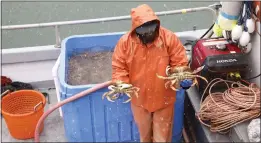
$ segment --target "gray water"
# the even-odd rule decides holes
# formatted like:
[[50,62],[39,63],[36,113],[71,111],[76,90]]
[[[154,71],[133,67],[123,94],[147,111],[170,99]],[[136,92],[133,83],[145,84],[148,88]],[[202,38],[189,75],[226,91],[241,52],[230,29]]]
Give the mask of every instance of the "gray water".
[[[7,25],[27,24],[47,22],[51,22],[73,20],[78,20],[96,18],[100,18],[114,16],[129,15],[131,8],[135,7],[140,4],[147,3],[156,11],[175,10],[185,8],[190,8],[194,7],[207,6],[216,2],[150,2],[125,2],[120,2],[2,2],[2,26]],[[12,48],[34,46],[39,46],[55,44],[55,33],[54,28],[50,27],[48,28],[37,28],[17,30],[2,30],[2,48]],[[212,17],[211,12],[203,11],[200,12],[159,17],[163,26],[175,32],[190,30],[195,26],[199,29],[209,28],[212,23]],[[123,20],[125,21],[109,22],[94,24],[88,24],[64,26],[60,27],[61,38],[64,39],[64,38],[72,35],[111,32],[128,31],[130,28],[130,20]]]

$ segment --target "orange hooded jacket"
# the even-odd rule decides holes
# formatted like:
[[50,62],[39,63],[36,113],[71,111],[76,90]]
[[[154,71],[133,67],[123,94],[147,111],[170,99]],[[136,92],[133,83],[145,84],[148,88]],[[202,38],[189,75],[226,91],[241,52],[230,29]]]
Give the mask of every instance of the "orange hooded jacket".
[[131,101],[134,105],[142,107],[147,109],[150,113],[174,103],[175,101],[176,92],[169,88],[167,90],[164,85],[166,81],[157,77],[156,73],[163,76],[166,76],[165,69],[169,65],[173,68],[177,66],[186,66],[188,62],[185,49],[180,41],[176,35],[172,32],[162,27],[160,27],[158,36],[154,42],[148,45],[141,44],[141,42],[133,31],[139,26],[149,21],[156,20],[160,23],[158,18],[153,11],[148,5],[143,4],[131,10],[132,26],[130,31],[121,37],[116,46],[114,52],[112,59],[112,81],[116,81],[119,80],[131,84],[136,87],[140,88],[139,95],[137,99],[134,95]]

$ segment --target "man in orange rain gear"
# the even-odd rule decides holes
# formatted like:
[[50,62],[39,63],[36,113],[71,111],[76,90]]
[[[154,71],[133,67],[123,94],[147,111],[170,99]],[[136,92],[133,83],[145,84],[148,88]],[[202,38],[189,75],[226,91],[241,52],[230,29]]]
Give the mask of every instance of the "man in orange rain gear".
[[176,92],[169,88],[165,88],[165,80],[157,78],[156,73],[163,76],[166,76],[166,67],[169,65],[173,70],[177,67],[185,67],[189,64],[186,56],[186,52],[181,42],[175,34],[169,30],[162,27],[161,28],[159,19],[148,5],[144,4],[131,10],[132,26],[130,31],[121,37],[116,46],[115,49],[112,60],[112,69],[113,67],[112,79],[114,82],[119,81],[122,83],[129,84],[139,88],[138,97],[133,96],[131,102],[131,106],[134,118],[139,130],[141,142],[170,142],[172,137],[172,133],[174,109],[174,105],[176,98]]

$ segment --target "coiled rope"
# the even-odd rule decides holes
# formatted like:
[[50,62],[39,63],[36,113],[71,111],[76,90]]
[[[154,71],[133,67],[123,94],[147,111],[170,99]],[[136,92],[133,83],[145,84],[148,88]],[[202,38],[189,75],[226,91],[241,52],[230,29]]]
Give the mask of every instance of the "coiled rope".
[[[198,118],[201,123],[209,127],[212,132],[227,133],[231,127],[243,122],[260,116],[260,88],[257,87],[257,85],[252,83],[247,86],[239,82],[230,81],[217,78],[211,81],[206,88],[201,98],[200,105],[200,109],[197,115]],[[218,92],[212,93],[212,88],[216,85],[221,82],[225,83],[228,89],[224,92]],[[209,92],[208,96],[203,100],[205,93],[209,87],[208,93]]]

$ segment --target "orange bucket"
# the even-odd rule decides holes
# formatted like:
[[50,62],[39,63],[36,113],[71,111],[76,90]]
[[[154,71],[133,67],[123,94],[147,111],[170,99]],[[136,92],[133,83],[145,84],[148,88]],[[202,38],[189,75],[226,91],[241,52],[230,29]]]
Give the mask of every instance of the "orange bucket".
[[[41,116],[43,115],[44,111],[44,107],[46,103],[46,99],[42,93],[34,90],[17,90],[19,91],[11,92],[7,91],[2,94],[2,102],[1,100],[2,106],[2,114],[5,120],[11,136],[17,139],[27,139],[34,138],[34,134],[37,123]],[[40,128],[40,132],[42,132],[44,125],[43,123]]]

